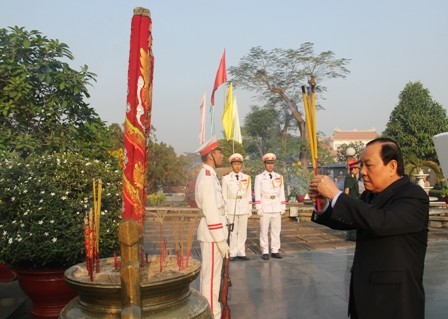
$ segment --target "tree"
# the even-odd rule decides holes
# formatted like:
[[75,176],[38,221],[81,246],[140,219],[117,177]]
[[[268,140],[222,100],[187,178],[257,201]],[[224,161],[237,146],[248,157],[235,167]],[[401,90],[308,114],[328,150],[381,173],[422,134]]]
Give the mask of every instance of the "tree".
[[148,162],[147,179],[148,183],[147,188],[149,194],[154,193],[168,186],[177,186],[179,185],[186,186],[189,176],[187,162],[182,157],[178,157],[174,150],[174,148],[164,143],[157,143],[150,139],[148,149]]
[[438,161],[433,142],[431,137],[437,134],[448,131],[448,120],[446,110],[438,103],[432,100],[429,90],[423,87],[420,82],[409,82],[400,94],[398,104],[394,109],[391,114],[385,130],[382,135],[394,139],[400,146],[405,158],[417,157],[418,158],[431,161]]
[[74,58],[67,45],[56,40],[48,39],[36,30],[28,31],[19,27],[13,27],[6,29],[0,29],[0,128],[2,132],[0,136],[0,148],[4,150],[15,151],[25,157],[31,153],[42,153],[46,151],[58,151],[73,150],[88,156],[105,154],[109,144],[107,129],[96,113],[84,100],[89,97],[87,88],[91,81],[95,81],[95,74],[89,72],[87,66],[83,66],[80,71],[73,70],[66,61]]
[[352,156],[355,158],[360,159],[362,153],[365,147],[363,143],[358,141],[359,142],[356,142],[344,143],[337,147],[337,159],[339,163],[345,163],[347,160],[347,149],[351,147],[355,150],[355,154]]
[[246,155],[246,153],[242,145],[238,142],[231,140],[222,139],[218,141],[224,155],[224,166],[227,166],[228,163],[227,160],[233,153],[240,153],[243,157],[243,159]]
[[[308,142],[308,137],[303,109],[301,103],[301,85],[305,84],[313,77],[317,82],[316,92],[323,92],[327,89],[320,83],[327,79],[345,77],[349,72],[346,66],[349,62],[348,58],[336,59],[333,51],[325,51],[315,55],[312,43],[306,42],[297,49],[274,49],[268,52],[260,47],[253,47],[247,56],[242,58],[238,66],[229,68],[229,73],[234,77],[230,80],[235,86],[255,92],[257,97],[272,107],[281,101],[283,106],[297,121],[301,139]],[[307,167],[308,160],[305,151],[301,149],[300,157],[303,167]]]
[[274,146],[278,136],[279,116],[277,110],[270,108],[264,107],[252,106],[250,112],[245,116],[244,125],[244,131],[248,136],[246,148],[251,157],[261,157],[269,150],[275,152]]
[[124,135],[123,128],[120,124],[116,123],[113,123],[108,126],[108,129],[110,133],[112,141],[112,148],[114,149],[123,148],[124,144]]
[[[336,157],[336,156],[332,154],[332,146],[329,144],[325,142],[320,142],[318,145],[318,158],[319,166],[320,166],[337,162]],[[320,135],[323,133],[317,133]],[[319,140],[319,135],[318,138]]]

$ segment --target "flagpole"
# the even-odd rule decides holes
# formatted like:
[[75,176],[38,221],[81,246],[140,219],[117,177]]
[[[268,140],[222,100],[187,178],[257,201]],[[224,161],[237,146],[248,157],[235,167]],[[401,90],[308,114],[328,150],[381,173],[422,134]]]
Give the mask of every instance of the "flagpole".
[[210,105],[210,122],[211,135],[210,137],[214,135],[214,106],[212,105]]

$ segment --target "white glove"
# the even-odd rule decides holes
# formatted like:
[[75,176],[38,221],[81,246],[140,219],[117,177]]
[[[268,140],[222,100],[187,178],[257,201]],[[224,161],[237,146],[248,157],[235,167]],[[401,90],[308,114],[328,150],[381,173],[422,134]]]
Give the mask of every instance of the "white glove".
[[280,214],[281,213],[282,216],[285,212],[285,210],[281,210]]
[[222,242],[217,242],[216,244],[223,258],[228,258],[229,256],[229,250],[230,250],[228,245],[226,241],[220,241]]
[[260,209],[257,210],[257,215],[259,216],[263,216],[263,211]]

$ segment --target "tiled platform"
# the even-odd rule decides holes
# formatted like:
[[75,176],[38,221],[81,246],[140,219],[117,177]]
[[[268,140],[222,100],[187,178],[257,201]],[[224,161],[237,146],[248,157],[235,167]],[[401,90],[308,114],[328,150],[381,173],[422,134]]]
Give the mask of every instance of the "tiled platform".
[[[305,319],[347,318],[346,311],[347,307],[349,271],[352,262],[354,243],[345,241],[345,232],[331,230],[325,227],[306,221],[297,223],[295,219],[284,217],[283,222],[281,254],[285,257],[281,260],[271,259],[265,262],[260,258],[258,240],[258,218],[250,218],[249,227],[248,250],[249,261],[235,261],[231,263],[230,275],[233,285],[230,289],[230,303],[232,318],[237,319],[265,318],[270,319],[307,318]],[[426,318],[431,319],[447,318],[448,304],[448,228],[430,228],[429,241],[424,280],[426,295]],[[29,318],[30,301],[23,295],[16,281],[0,283],[0,299],[17,300],[24,297],[24,308],[14,317],[1,316],[8,308],[0,302],[0,318],[10,318],[25,319]],[[159,233],[158,227],[145,229],[147,243],[146,248],[152,253],[157,253]],[[200,259],[198,243],[193,241],[193,257]],[[170,226],[168,222],[165,226],[166,240],[170,241]],[[193,282],[192,287],[198,289],[198,280]]]
[[[353,248],[306,251],[285,254],[282,260],[271,259],[267,261],[262,260],[259,256],[251,256],[249,261],[235,261],[231,263],[230,277],[232,281],[229,304],[231,309],[232,318],[241,319],[263,318],[270,319],[327,319],[347,318],[349,272],[353,258]],[[426,294],[426,319],[438,319],[447,318],[448,310],[448,258],[446,258],[448,247],[448,241],[433,241],[429,243],[425,267],[424,283]],[[195,280],[193,287],[197,288],[199,283]]]

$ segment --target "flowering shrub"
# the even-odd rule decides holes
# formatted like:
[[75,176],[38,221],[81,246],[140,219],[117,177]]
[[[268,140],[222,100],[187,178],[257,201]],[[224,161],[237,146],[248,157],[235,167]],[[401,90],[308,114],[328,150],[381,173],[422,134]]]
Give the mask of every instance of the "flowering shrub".
[[102,180],[103,193],[101,199],[100,236],[99,251],[100,257],[107,257],[119,250],[118,233],[118,226],[121,216],[121,172],[116,164],[87,159],[76,153],[56,153],[44,155],[32,155],[25,160],[15,157],[2,156],[0,167],[0,261],[16,267],[67,267],[85,260],[83,220],[86,213],[93,204],[93,178]]

